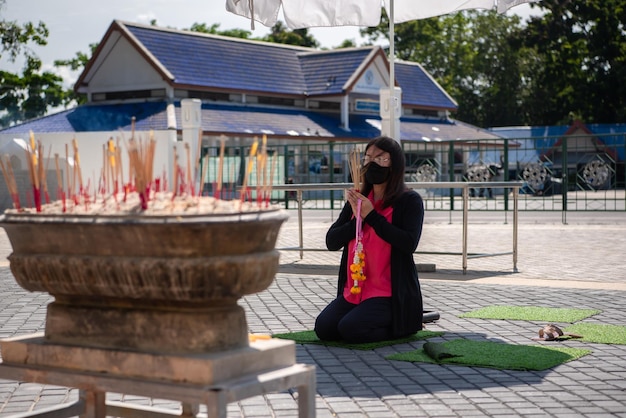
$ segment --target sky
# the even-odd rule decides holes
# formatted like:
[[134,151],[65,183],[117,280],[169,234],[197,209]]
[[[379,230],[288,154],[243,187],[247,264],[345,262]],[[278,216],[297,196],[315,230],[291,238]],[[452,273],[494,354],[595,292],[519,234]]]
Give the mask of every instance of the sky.
[[[208,26],[219,23],[219,30],[236,29],[250,30],[250,20],[225,11],[225,0],[106,0],[102,1],[82,0],[6,0],[4,8],[0,9],[0,19],[22,23],[43,21],[49,29],[48,45],[42,48],[32,48],[43,62],[44,70],[60,73],[68,85],[73,85],[79,74],[67,72],[63,73],[53,67],[54,60],[75,58],[77,52],[89,53],[89,44],[100,42],[113,20],[119,20],[135,23],[150,24],[151,20],[156,20],[158,26],[185,29],[196,23],[204,23]],[[330,48],[340,45],[345,39],[351,39],[361,44],[358,27],[336,27],[332,28],[314,28],[309,31],[324,47]],[[13,72],[20,72],[22,63],[11,63],[3,57],[0,61],[0,69]],[[530,12],[530,8],[526,3],[509,10],[524,17]],[[256,22],[252,37],[259,37],[268,33],[269,29]]]

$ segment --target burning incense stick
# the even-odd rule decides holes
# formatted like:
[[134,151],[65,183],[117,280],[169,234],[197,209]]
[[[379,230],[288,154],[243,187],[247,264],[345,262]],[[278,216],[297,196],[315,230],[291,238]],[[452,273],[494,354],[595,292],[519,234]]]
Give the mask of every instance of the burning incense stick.
[[79,195],[83,195],[84,191],[83,186],[82,174],[81,169],[77,140],[74,138],[72,142],[74,153],[74,178],[78,177],[79,191]]
[[[204,186],[207,176],[209,161],[209,157],[208,152],[204,157],[204,163],[202,167],[202,170],[200,182],[200,191],[199,195],[201,196],[204,195]],[[217,195],[216,198],[218,198]]]
[[172,172],[173,178],[173,185],[172,193],[173,191],[172,198],[173,198],[178,194],[179,182],[178,175],[179,171],[178,166],[178,158],[177,148],[175,144],[173,147],[173,173]]
[[66,185],[67,189],[67,196],[70,200],[74,197],[72,195],[73,185],[71,181],[70,171],[69,150],[68,144],[66,144],[65,147],[65,151],[66,171],[66,175],[67,181]]
[[122,187],[124,184],[123,168],[121,148],[119,144],[120,140],[118,136],[116,143],[116,161],[118,162],[117,166],[116,177],[116,189],[118,188],[121,183]]
[[256,137],[252,145],[250,150],[250,154],[248,159],[248,163],[244,178],[240,196],[242,203],[246,199],[247,193],[247,188],[248,178],[252,172],[254,161],[257,151],[258,145],[258,141]]
[[148,181],[145,176],[145,166],[146,162],[141,153],[140,147],[134,139],[131,139],[129,143],[129,148],[128,152],[129,158],[129,163],[135,176],[135,184],[138,195],[139,194],[142,210],[146,210],[148,207],[147,187]]
[[355,190],[360,190],[361,176],[361,172],[360,153],[355,147],[351,151],[349,161],[349,167],[353,182]]
[[116,160],[117,154],[114,141],[111,137],[107,142],[107,154],[108,158],[106,159],[108,168],[107,173],[109,181],[108,184],[109,188],[113,184],[112,190],[113,194],[116,194],[118,189],[117,184],[117,180],[116,175],[117,171],[116,166]]
[[37,212],[41,212],[41,194],[39,184],[39,180],[40,176],[38,168],[38,163],[37,148],[36,146],[33,132],[31,130],[30,135],[30,146],[25,151],[32,189],[33,193],[34,205],[37,211]]
[[17,211],[21,209],[19,194],[15,178],[13,172],[10,158],[7,154],[6,159],[6,167],[0,156],[0,165],[10,194],[13,202],[14,207]]

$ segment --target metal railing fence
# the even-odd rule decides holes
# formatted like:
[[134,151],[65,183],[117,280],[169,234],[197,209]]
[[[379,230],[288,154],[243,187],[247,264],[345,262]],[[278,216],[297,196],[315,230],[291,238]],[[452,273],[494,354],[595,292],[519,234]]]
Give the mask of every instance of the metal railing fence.
[[[470,200],[468,204],[471,210],[491,211],[508,210],[508,194],[503,187],[487,186],[487,182],[518,181],[523,183],[519,191],[520,211],[626,211],[625,174],[624,166],[626,143],[626,133],[606,135],[574,135],[563,137],[553,137],[441,142],[402,143],[406,158],[406,181],[428,184],[420,189],[428,210],[462,210],[460,203],[462,188],[449,189],[443,182],[469,182],[478,184],[468,190]],[[286,208],[295,203],[296,193],[276,186],[288,184],[350,183],[349,155],[355,147],[362,152],[367,143],[328,143],[268,146],[268,160],[261,175],[256,168],[256,161],[247,181],[247,185],[272,184],[271,199],[276,202],[283,201]],[[234,194],[246,175],[250,145],[235,147],[227,147],[222,180],[224,197]],[[342,194],[333,188],[302,190],[302,204],[309,209],[332,209],[341,204]],[[208,158],[204,190],[211,191],[216,186],[218,158]],[[203,152],[215,157],[220,153],[217,147],[206,147]]]
[[[461,255],[463,274],[467,273],[468,259],[512,255],[513,269],[517,273],[518,243],[518,201],[519,191],[524,182],[487,182],[483,183],[469,182],[442,182],[436,185],[431,183],[408,182],[407,186],[414,189],[429,189],[433,187],[442,187],[453,191],[458,189],[461,193],[460,201],[462,208],[462,249],[461,253],[449,252],[426,252],[416,251],[417,254]],[[468,223],[470,208],[470,190],[478,186],[485,186],[505,189],[510,196],[512,207],[512,251],[484,253],[470,253],[468,247]],[[341,191],[353,187],[353,183],[321,183],[317,184],[292,184],[276,186],[278,191],[294,191],[297,204],[298,222],[298,247],[278,248],[283,251],[299,251],[301,260],[304,256],[304,251],[328,251],[324,248],[310,248],[305,246],[303,228],[303,196],[306,192],[315,191]]]

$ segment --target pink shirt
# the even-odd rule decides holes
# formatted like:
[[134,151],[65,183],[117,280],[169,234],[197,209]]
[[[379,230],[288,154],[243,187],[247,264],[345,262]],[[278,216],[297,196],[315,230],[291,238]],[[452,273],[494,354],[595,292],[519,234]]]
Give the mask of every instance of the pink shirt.
[[[350,291],[355,281],[351,277],[350,264],[352,264],[356,239],[350,241],[348,249],[348,278],[343,293],[344,298],[350,303],[357,304],[364,300],[374,297],[391,297],[391,271],[390,267],[391,251],[391,245],[379,237],[371,226],[363,221],[363,236],[362,240],[365,257],[365,263],[364,272],[366,280],[359,282],[361,289],[361,293],[354,295]],[[391,223],[393,207],[382,208],[382,200],[377,202],[373,202],[373,192],[368,197],[373,204],[376,211],[383,216]]]

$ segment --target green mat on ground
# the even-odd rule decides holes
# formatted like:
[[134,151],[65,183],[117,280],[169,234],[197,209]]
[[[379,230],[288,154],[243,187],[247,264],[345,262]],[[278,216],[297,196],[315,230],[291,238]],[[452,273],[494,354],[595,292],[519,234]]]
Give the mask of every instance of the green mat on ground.
[[548,369],[591,353],[590,350],[558,346],[532,345],[517,345],[486,341],[478,341],[462,339],[458,339],[441,343],[426,342],[423,349],[390,355],[385,359],[413,362],[421,362],[439,364],[449,364],[492,368],[504,370],[531,370],[538,371]]
[[563,329],[565,333],[577,334],[583,336],[578,341],[595,343],[612,344],[626,345],[626,327],[624,326],[600,324],[578,323]]
[[300,344],[316,344],[334,347],[338,347],[361,350],[370,350],[382,347],[398,344],[421,340],[443,335],[443,332],[438,332],[422,330],[410,336],[398,339],[371,343],[351,344],[334,341],[321,341],[312,329],[311,330],[303,331],[289,333],[277,334],[272,335],[271,337],[292,340]]
[[601,312],[600,310],[586,309],[560,308],[551,308],[531,306],[513,306],[501,305],[503,306],[493,305],[459,315],[459,318],[498,319],[553,322],[570,323],[579,321]]

